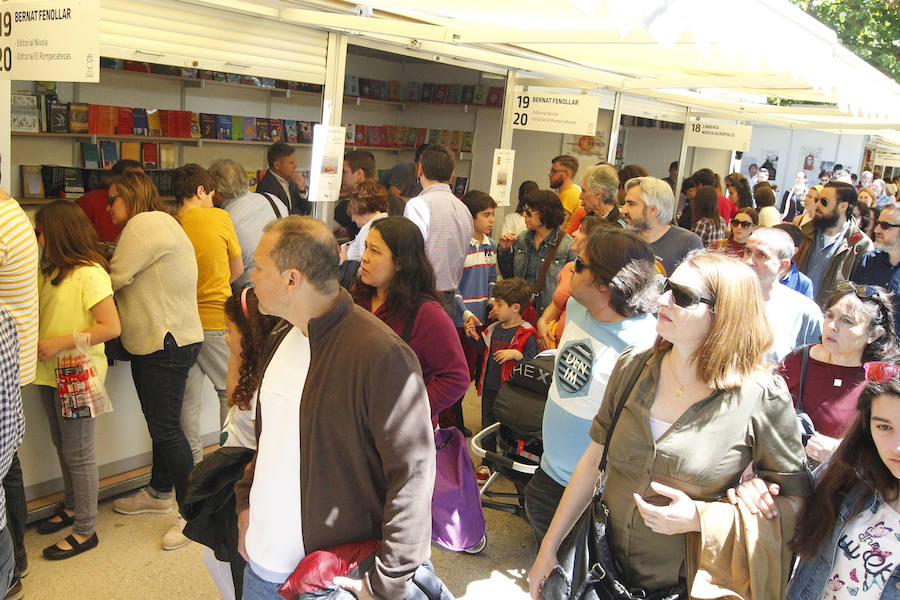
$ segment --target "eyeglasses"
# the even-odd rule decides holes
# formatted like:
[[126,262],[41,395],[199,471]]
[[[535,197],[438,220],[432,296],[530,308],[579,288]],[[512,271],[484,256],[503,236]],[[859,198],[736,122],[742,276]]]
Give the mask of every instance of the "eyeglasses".
[[828,198],[825,197],[820,195],[820,196],[816,197],[815,202],[816,203],[820,204],[824,207],[828,207]]
[[550,173],[560,173],[567,172],[567,169],[559,169],[551,168],[550,171]]
[[732,227],[742,227],[749,228],[753,226],[753,221],[745,221],[734,218],[730,221]]
[[866,380],[873,382],[883,382],[900,375],[900,365],[884,362],[865,362],[863,366]]
[[900,227],[900,224],[889,223],[889,222],[879,220],[875,222],[875,227],[880,227],[883,229],[888,230],[896,227]]
[[589,269],[589,265],[580,258],[581,257],[576,257],[573,267],[575,273],[580,273],[586,269]]
[[536,212],[529,208],[525,208],[523,211],[523,215],[527,217],[530,217]]
[[849,281],[841,281],[837,287],[837,291],[842,292],[852,292],[861,299],[866,300],[876,298],[879,294],[879,289],[873,286],[863,285],[857,285]]
[[122,195],[120,194],[110,194],[112,195],[108,195],[107,200],[108,206],[112,206],[116,198],[120,197]]
[[704,298],[697,290],[678,284],[672,282],[667,278],[661,288],[660,293],[664,294],[671,291],[673,301],[676,305],[682,308],[687,309],[702,303],[709,305],[711,307],[715,307],[715,301],[710,299]]

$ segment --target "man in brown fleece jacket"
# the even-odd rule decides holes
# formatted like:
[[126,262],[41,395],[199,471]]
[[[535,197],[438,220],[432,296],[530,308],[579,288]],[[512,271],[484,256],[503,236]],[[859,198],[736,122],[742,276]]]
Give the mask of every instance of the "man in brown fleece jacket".
[[338,243],[324,224],[309,217],[290,216],[269,224],[255,253],[253,279],[261,311],[285,319],[273,334],[260,387],[256,424],[258,452],[235,487],[241,551],[248,562],[244,576],[244,599],[279,598],[276,590],[306,553],[346,543],[381,539],[373,568],[359,581],[340,582],[360,598],[404,599],[414,570],[430,557],[431,514],[430,506],[435,474],[435,454],[427,394],[416,355],[381,321],[353,303],[348,293],[338,285]]

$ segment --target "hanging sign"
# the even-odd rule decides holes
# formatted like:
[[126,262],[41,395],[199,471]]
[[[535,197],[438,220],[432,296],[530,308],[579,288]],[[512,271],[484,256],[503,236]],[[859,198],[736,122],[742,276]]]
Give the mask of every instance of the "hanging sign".
[[99,0],[60,0],[40,2],[13,0],[8,0],[0,3],[0,80],[12,79],[44,81],[99,82]]
[[752,131],[752,126],[727,123],[721,123],[702,121],[689,121],[685,126],[685,142],[687,146],[746,152],[749,148]]
[[499,206],[508,206],[510,197],[510,188],[515,156],[515,150],[507,149],[495,149],[492,166],[490,195]]
[[521,88],[517,88],[513,104],[512,125],[514,129],[583,135],[595,135],[599,108],[599,97],[586,95],[562,95],[526,92]]
[[310,175],[310,184],[309,201],[316,202],[338,201],[341,183],[345,138],[345,128],[328,126],[321,124],[315,124],[313,131],[313,142]]

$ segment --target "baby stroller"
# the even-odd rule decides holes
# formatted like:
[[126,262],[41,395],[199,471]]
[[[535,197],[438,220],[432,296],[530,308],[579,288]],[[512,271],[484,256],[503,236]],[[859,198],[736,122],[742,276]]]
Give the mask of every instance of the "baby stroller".
[[[524,517],[524,488],[539,465],[543,448],[541,433],[544,408],[552,380],[556,350],[547,350],[534,358],[516,365],[507,381],[503,383],[495,399],[494,409],[498,422],[484,429],[471,439],[473,452],[493,468],[493,472],[481,489],[482,507],[495,509]],[[501,475],[512,481],[517,493],[495,491],[491,489]],[[484,442],[492,439],[496,441],[496,451],[485,450]]]

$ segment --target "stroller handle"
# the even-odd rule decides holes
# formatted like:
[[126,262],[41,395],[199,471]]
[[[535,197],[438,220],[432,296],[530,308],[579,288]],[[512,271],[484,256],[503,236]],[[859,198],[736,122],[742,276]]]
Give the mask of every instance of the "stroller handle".
[[537,469],[537,465],[519,462],[492,451],[486,450],[483,446],[483,441],[491,436],[499,434],[500,424],[499,422],[489,426],[473,436],[471,440],[471,445],[473,453],[482,458],[490,461],[499,466],[502,466],[517,472],[531,475],[535,473]]

